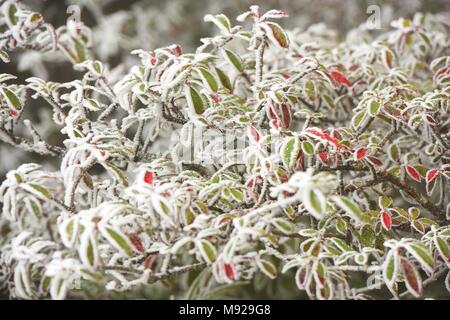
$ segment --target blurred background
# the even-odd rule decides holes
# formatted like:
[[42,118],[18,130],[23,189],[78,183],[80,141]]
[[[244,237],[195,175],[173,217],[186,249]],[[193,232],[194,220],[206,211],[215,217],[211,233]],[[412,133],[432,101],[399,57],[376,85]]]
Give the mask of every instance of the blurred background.
[[[136,56],[128,54],[132,49],[141,48],[149,50],[175,43],[182,45],[184,52],[192,52],[200,43],[201,38],[216,32],[214,24],[202,22],[206,14],[226,13],[234,24],[237,15],[247,10],[250,5],[257,4],[265,11],[271,9],[280,9],[289,13],[289,18],[279,22],[288,28],[297,28],[301,31],[312,26],[320,29],[326,26],[337,31],[337,37],[344,37],[349,30],[365,23],[370,15],[367,10],[370,5],[378,5],[380,9],[381,29],[374,32],[382,32],[388,30],[390,21],[400,17],[412,17],[415,12],[448,13],[450,9],[450,0],[398,0],[394,1],[380,0],[264,0],[260,1],[240,0],[70,0],[64,1],[48,0],[23,0],[22,3],[28,6],[31,10],[41,12],[45,20],[57,27],[64,25],[68,18],[67,7],[74,4],[80,8],[81,20],[92,28],[94,41],[93,52],[94,57],[108,64],[110,68],[120,74],[137,61]],[[12,54],[10,64],[0,63],[1,72],[19,75],[18,83],[22,83],[28,77],[35,76],[48,80],[59,82],[69,81],[81,77],[64,58],[50,53],[45,54],[23,50]],[[59,133],[59,129],[50,124],[50,108],[45,106],[45,101],[38,100],[27,102],[25,117],[32,119],[41,133],[51,143],[60,144],[63,138]],[[0,142],[0,182],[6,172],[25,162],[52,163],[51,159],[45,159],[33,154],[22,152]]]

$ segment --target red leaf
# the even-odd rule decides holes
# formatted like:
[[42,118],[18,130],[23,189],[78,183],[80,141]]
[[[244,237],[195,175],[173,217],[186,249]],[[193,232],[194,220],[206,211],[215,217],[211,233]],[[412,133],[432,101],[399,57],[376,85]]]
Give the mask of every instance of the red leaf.
[[409,176],[414,180],[418,182],[421,182],[421,176],[419,172],[412,166],[408,164],[406,164],[406,170]]
[[270,122],[270,126],[276,129],[279,129],[281,126],[282,125],[281,120],[277,119],[272,119]]
[[282,103],[284,104],[281,104],[281,107],[282,121],[285,128],[289,128],[290,125],[292,120],[291,113],[291,111],[287,104]]
[[129,238],[134,247],[140,252],[144,252],[145,250],[141,240],[138,236],[134,235],[130,235]]
[[259,132],[253,125],[249,125],[247,129],[247,134],[251,141],[255,143],[258,143],[261,138],[261,134]]
[[402,257],[401,261],[400,266],[405,278],[405,282],[408,289],[415,297],[420,297],[420,296],[422,292],[422,280],[419,273],[415,268],[407,259],[403,258]]
[[380,216],[382,225],[385,229],[389,231],[392,227],[392,218],[391,214],[387,211],[386,210],[382,210]]
[[439,175],[440,171],[441,170],[434,168],[436,169],[431,169],[427,172],[426,177],[426,182],[428,183],[432,181]]
[[338,140],[325,133],[318,129],[314,129],[310,128],[312,129],[307,129],[306,132],[314,136],[327,141],[331,143],[337,147],[339,149],[343,149],[348,151],[349,149],[348,147],[340,144]]
[[436,119],[430,115],[428,114],[427,114],[423,116],[424,121],[428,124],[432,126],[435,126],[437,123]]
[[328,165],[328,152],[324,151],[318,153],[320,161],[325,165]]
[[331,71],[330,74],[335,81],[341,84],[343,84],[349,87],[352,85],[351,83],[346,76],[342,73],[334,70],[335,71]]
[[144,175],[144,182],[148,184],[153,184],[155,175],[154,172],[150,171],[146,171]]
[[371,156],[367,156],[367,160],[372,164],[376,166],[381,166],[383,165],[382,161],[375,157]]
[[273,105],[268,105],[266,108],[267,117],[270,119],[279,119],[278,115],[276,113]]
[[248,180],[247,179],[246,185],[247,187],[252,189],[257,183],[261,181],[261,176],[259,175],[257,175],[253,177]]
[[147,257],[144,262],[144,268],[147,269],[151,269],[154,264],[158,258],[159,254],[152,254]]
[[367,152],[367,148],[361,147],[363,148],[359,148],[355,151],[354,155],[355,159],[355,161],[361,160],[360,159],[364,158]]
[[232,264],[228,263],[224,263],[225,273],[228,279],[233,280],[235,279],[235,273],[234,266]]

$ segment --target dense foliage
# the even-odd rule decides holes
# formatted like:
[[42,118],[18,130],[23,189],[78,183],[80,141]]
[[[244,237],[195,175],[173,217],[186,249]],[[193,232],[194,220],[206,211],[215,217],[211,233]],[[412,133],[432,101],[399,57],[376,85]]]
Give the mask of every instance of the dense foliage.
[[[34,50],[70,61],[81,77],[65,84],[32,77],[20,84],[14,75],[0,73],[0,140],[21,149],[56,158],[60,167],[57,172],[35,163],[26,163],[9,172],[1,185],[0,285],[12,298],[109,298],[120,292],[135,294],[146,287],[148,297],[205,298],[221,297],[238,287],[246,287],[250,297],[301,292],[318,299],[346,299],[423,297],[426,286],[437,286],[441,296],[447,296],[450,289],[450,234],[449,157],[450,60],[448,15],[415,14],[414,18],[392,21],[392,29],[375,37],[371,31],[361,27],[350,32],[344,40],[326,27],[286,30],[277,22],[288,15],[279,9],[262,12],[255,6],[237,18],[237,24],[222,14],[205,16],[204,21],[217,28],[217,36],[200,39],[202,44],[191,54],[176,44],[150,51],[132,50],[141,62],[123,73],[94,58],[92,31],[80,21],[69,19],[66,25],[57,28],[45,22],[42,16],[13,1],[2,2],[0,22],[0,58],[7,64],[14,50]],[[60,146],[45,141],[32,122],[22,116],[33,98],[45,103],[65,140]]]

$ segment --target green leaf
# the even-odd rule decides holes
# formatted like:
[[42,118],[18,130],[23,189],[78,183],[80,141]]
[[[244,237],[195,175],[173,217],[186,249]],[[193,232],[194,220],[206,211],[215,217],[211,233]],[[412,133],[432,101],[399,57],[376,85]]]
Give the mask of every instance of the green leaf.
[[314,82],[310,80],[307,80],[305,84],[305,92],[307,96],[308,96],[310,100],[314,100],[316,95],[315,89]]
[[287,168],[292,169],[294,166],[296,162],[298,156],[301,149],[301,146],[298,138],[296,136],[285,141],[280,150],[283,162]]
[[228,49],[224,49],[223,52],[225,59],[233,66],[235,70],[239,73],[243,72],[244,68],[242,60],[240,56],[234,52]]
[[286,234],[291,234],[295,232],[295,225],[289,221],[286,220],[282,218],[275,218],[272,222],[275,227],[283,233]]
[[379,101],[375,100],[370,100],[368,104],[368,113],[373,117],[374,117],[379,113],[380,109],[380,105]]
[[382,209],[388,208],[392,205],[393,201],[394,200],[390,197],[386,196],[380,196],[378,201],[379,203],[380,208],[384,208]]
[[449,247],[447,243],[442,237],[436,236],[434,238],[434,242],[437,249],[442,258],[446,263],[450,263],[450,251]]
[[390,145],[388,149],[388,155],[391,160],[398,163],[400,160],[400,150],[398,146],[398,144],[394,143]]
[[0,91],[4,97],[7,103],[9,108],[15,110],[20,111],[22,108],[23,107],[21,102],[17,95],[12,91],[9,89],[5,87],[1,87],[0,90]]
[[386,284],[390,287],[392,287],[392,286],[396,280],[398,274],[399,266],[399,258],[397,252],[393,249],[388,252],[388,253],[384,262],[383,267],[383,276]]
[[302,149],[305,153],[309,155],[313,155],[314,153],[314,145],[310,142],[305,140],[305,141],[302,142]]
[[338,206],[347,213],[350,217],[354,219],[358,222],[363,222],[364,220],[363,214],[361,210],[357,204],[350,199],[344,196],[334,196],[333,199]]
[[204,17],[204,21],[207,22],[212,22],[220,29],[224,31],[229,32],[231,28],[231,24],[229,18],[223,14],[214,15],[212,15],[209,14]]
[[366,115],[366,109],[355,114],[352,118],[352,126],[354,130],[357,130],[363,121]]
[[191,86],[185,85],[184,89],[187,102],[190,109],[194,114],[201,115],[205,111],[202,98],[198,92],[195,88]]
[[307,211],[313,215],[316,219],[320,219],[322,218],[325,211],[326,205],[326,200],[323,194],[318,190],[312,189],[314,188],[308,188],[310,189],[304,191],[303,203]]
[[202,239],[197,242],[197,246],[204,260],[209,264],[213,263],[216,259],[217,257],[217,253],[216,249],[208,240]]
[[219,68],[215,67],[215,70],[222,86],[230,91],[230,92],[233,91],[233,86],[228,76]]
[[434,269],[434,260],[429,250],[423,243],[419,242],[416,242],[411,244],[405,245],[405,249],[421,264],[423,269],[431,273]]
[[127,236],[117,229],[113,229],[112,227],[105,227],[103,232],[102,233],[113,246],[121,252],[128,256],[130,256],[133,254],[133,250],[129,240]]
[[215,78],[211,72],[205,68],[197,68],[198,71],[203,83],[210,91],[217,92],[218,88],[218,84]]
[[18,18],[16,14],[17,12],[17,5],[11,2],[7,2],[9,3],[5,3],[3,7],[3,12],[7,22],[10,26],[13,26],[17,24],[18,20]]
[[230,188],[230,192],[231,196],[237,201],[240,202],[242,202],[244,198],[244,196],[243,192],[237,189],[233,189],[235,188],[231,189]]
[[276,278],[278,273],[276,268],[274,264],[272,262],[262,259],[258,259],[257,262],[257,264],[260,270],[268,277],[273,280],[274,279]]
[[331,238],[330,240],[332,241],[335,246],[343,252],[347,252],[354,251],[346,242],[341,239],[337,238]]
[[128,187],[129,183],[128,184],[128,180],[124,172],[119,168],[113,164],[108,162],[101,163],[107,170],[111,172],[116,179],[125,187]]
[[47,199],[51,198],[51,193],[44,187],[40,185],[32,183],[27,183],[29,184],[23,184],[21,185],[24,189],[41,198],[47,198]]

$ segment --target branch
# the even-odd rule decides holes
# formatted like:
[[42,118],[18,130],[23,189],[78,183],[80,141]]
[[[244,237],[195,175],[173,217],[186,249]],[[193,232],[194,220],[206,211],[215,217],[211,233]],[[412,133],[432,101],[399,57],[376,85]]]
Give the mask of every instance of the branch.
[[43,155],[57,156],[60,157],[65,153],[65,149],[61,147],[48,144],[48,143],[42,140],[36,143],[35,136],[34,138],[35,142],[28,139],[13,135],[14,134],[10,133],[4,128],[0,127],[0,140],[15,147],[19,148],[26,151],[31,152],[37,153]]

